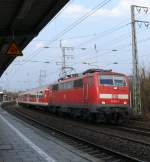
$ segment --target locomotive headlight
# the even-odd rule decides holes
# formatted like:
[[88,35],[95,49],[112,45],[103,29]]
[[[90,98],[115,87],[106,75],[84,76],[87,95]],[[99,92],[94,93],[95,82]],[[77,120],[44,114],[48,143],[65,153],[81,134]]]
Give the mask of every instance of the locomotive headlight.
[[103,104],[105,104],[105,101],[100,102]]
[[127,104],[126,100],[124,103],[125,104]]

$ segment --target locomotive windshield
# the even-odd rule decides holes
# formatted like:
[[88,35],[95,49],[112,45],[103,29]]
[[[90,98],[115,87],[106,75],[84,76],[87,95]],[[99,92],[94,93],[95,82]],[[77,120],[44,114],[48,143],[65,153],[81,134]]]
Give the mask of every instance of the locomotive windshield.
[[100,78],[100,84],[106,86],[126,86],[126,82],[125,77],[121,76],[109,75],[101,75]]

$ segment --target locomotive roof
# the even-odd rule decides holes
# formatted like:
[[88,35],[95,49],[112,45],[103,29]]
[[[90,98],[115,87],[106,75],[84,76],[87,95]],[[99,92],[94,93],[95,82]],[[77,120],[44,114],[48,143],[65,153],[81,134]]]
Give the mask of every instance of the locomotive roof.
[[100,74],[107,75],[118,75],[125,76],[125,74],[114,72],[100,72]]
[[64,78],[64,79],[57,82],[56,84],[61,83],[68,81],[71,81],[81,79],[84,77],[82,76],[78,77],[76,77]]
[[104,71],[100,72],[96,71],[97,72],[87,73],[86,73],[81,76],[75,77],[64,78],[61,80],[57,80],[59,81],[54,84],[63,83],[64,83],[68,81],[79,80],[77,79],[82,79],[83,77],[89,75],[87,76],[92,76],[96,74],[99,75],[99,74],[102,75],[114,75],[127,76],[124,74],[110,71]]
[[124,74],[120,73],[113,72],[112,69],[89,69],[85,71],[84,70],[83,75],[88,74],[95,73],[109,75],[123,75],[124,77]]

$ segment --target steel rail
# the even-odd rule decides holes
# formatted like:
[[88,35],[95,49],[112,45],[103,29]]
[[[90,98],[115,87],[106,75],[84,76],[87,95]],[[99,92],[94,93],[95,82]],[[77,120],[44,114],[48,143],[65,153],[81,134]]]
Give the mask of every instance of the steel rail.
[[[146,162],[144,161],[143,161],[134,157],[128,155],[117,151],[115,151],[109,148],[102,146],[96,144],[87,140],[73,135],[69,133],[67,133],[49,125],[41,122],[35,119],[34,119],[30,116],[26,114],[20,113],[22,112],[14,111],[13,109],[13,112],[8,111],[11,113],[25,119],[29,122],[33,122],[38,125],[47,129],[52,130],[60,134],[67,136],[68,138],[72,138],[73,139],[89,145],[93,147],[95,147],[107,153],[111,154],[111,155],[120,159],[123,160],[135,162]],[[126,140],[128,140],[127,138]]]
[[[150,129],[146,128],[139,127],[135,126],[131,127],[133,126],[116,126],[115,129],[120,130],[121,130],[133,133],[146,136],[149,137],[150,137]],[[113,126],[112,128],[114,128]]]

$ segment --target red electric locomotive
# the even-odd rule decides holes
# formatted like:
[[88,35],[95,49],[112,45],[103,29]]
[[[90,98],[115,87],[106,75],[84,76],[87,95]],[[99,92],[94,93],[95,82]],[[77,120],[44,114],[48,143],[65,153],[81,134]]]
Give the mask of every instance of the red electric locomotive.
[[[67,78],[60,79],[57,83],[45,88],[42,92],[43,94],[43,98],[47,103],[47,108],[54,112],[63,112],[75,117],[80,117],[98,121],[105,120],[117,123],[128,120],[130,109],[130,92],[128,82],[128,78],[123,74],[117,73],[110,70],[94,69],[89,69],[82,74],[78,74],[68,75]],[[38,93],[41,91],[37,89],[35,93],[35,99],[31,101],[30,97],[32,92],[25,92],[24,94],[20,94],[18,101],[19,104],[29,104],[42,105],[38,97]],[[24,95],[29,96],[28,102]]]

